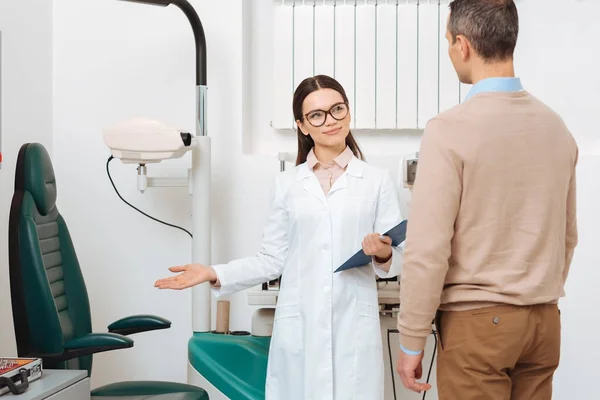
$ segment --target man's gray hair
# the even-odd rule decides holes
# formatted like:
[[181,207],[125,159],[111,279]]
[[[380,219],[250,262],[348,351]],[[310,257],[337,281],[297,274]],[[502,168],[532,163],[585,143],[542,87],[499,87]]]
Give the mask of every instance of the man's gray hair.
[[513,0],[454,0],[449,4],[450,12],[448,27],[454,43],[458,35],[462,35],[468,39],[477,53],[486,61],[503,61],[513,57],[519,30],[519,21],[517,9]]

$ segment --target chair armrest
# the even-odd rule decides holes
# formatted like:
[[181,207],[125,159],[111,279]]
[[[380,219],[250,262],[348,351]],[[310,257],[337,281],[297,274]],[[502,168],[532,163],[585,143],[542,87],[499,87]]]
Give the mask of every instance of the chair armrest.
[[133,347],[134,343],[132,339],[120,335],[108,333],[91,333],[84,336],[73,339],[67,342],[63,346],[65,350],[61,358],[65,360],[103,352]]
[[97,353],[133,347],[134,343],[132,339],[121,335],[110,333],[91,333],[84,336],[73,339],[65,343],[63,347],[65,352],[53,354],[32,352],[23,356],[30,357],[41,358],[50,363],[56,363]]
[[133,340],[124,336],[112,333],[91,333],[84,336],[73,339],[65,343],[64,346],[65,351],[64,356],[69,358],[81,357],[87,355],[108,351],[134,347],[133,346],[134,344]]
[[108,326],[108,332],[115,333],[121,335],[128,335],[143,332],[162,329],[168,329],[171,325],[170,321],[158,316],[150,315],[135,315],[133,316],[126,317],[114,322]]
[[65,343],[64,346],[65,350],[70,351],[78,351],[88,349],[92,349],[97,350],[88,354],[92,354],[101,351],[134,347],[133,346],[133,340],[124,336],[112,333],[92,333],[73,339]]

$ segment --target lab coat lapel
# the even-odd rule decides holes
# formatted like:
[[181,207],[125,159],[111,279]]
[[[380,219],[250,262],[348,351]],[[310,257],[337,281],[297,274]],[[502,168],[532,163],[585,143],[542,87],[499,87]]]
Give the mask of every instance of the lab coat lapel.
[[362,166],[357,158],[353,157],[347,167],[345,172],[335,181],[330,191],[330,194],[348,187],[350,177],[354,177],[358,178],[362,177]]
[[315,174],[309,169],[305,163],[299,166],[297,174],[297,180],[303,181],[303,188],[309,193],[316,197],[324,203],[326,203],[325,195],[321,186]]
[[326,203],[326,200],[324,192],[316,176],[313,174],[304,180],[304,189],[317,197],[324,203]]
[[329,193],[331,194],[339,190],[341,190],[347,187],[348,185],[348,172],[346,171],[336,180],[331,188]]

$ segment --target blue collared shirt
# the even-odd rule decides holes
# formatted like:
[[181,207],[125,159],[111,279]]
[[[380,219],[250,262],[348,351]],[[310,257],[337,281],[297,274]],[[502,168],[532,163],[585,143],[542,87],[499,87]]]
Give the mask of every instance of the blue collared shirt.
[[[487,78],[480,81],[473,85],[466,97],[464,101],[466,101],[478,93],[489,92],[515,92],[523,90],[523,87],[519,78],[513,77],[495,77],[491,78]],[[422,350],[416,351],[410,350],[401,345],[400,347],[404,353],[411,355],[417,355],[421,354]]]
[[520,78],[514,77],[494,77],[492,78],[487,78],[480,81],[473,85],[466,97],[464,101],[466,101],[476,94],[484,92],[516,92],[524,89],[521,83]]

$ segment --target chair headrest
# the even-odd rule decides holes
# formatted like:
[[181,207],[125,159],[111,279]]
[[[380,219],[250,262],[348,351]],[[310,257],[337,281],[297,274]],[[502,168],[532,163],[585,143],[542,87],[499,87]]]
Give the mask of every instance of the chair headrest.
[[15,186],[15,190],[22,190],[30,192],[41,215],[46,215],[55,208],[57,192],[55,176],[50,156],[45,147],[39,143],[28,143],[23,146],[18,156]]

